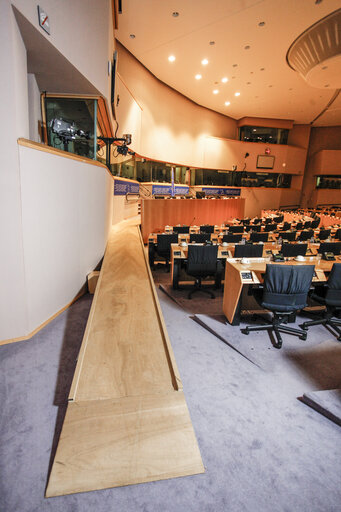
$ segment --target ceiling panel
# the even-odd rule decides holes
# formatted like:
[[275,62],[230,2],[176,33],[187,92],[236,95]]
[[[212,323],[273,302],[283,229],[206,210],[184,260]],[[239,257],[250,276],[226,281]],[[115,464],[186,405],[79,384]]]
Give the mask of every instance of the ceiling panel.
[[[312,88],[286,64],[286,54],[290,45],[304,30],[323,17],[340,7],[340,0],[324,0],[317,5],[314,0],[206,0],[166,1],[152,0],[123,0],[123,12],[119,18],[119,29],[116,34],[117,39],[154,74],[161,80],[199,104],[237,119],[245,116],[270,117],[292,119],[297,123],[310,123],[326,106],[335,92],[327,87],[322,89]],[[331,116],[334,123],[341,124],[341,113],[337,108]],[[177,58],[174,62],[167,61],[170,54]],[[205,57],[209,62],[206,67],[200,63]],[[197,73],[202,75],[201,81],[194,78]],[[223,77],[229,78],[227,83],[220,82]],[[172,12],[179,12],[179,17],[173,17]],[[236,92],[240,93],[239,97],[234,96]],[[218,90],[217,95],[212,92]]]

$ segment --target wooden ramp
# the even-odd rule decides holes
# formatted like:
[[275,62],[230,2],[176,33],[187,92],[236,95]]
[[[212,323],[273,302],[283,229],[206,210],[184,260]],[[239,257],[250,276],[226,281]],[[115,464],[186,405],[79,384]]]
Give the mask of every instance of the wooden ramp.
[[89,317],[70,393],[68,406],[46,493],[47,497],[158,480],[205,472],[182,389],[181,382],[151,276],[138,226],[124,221],[112,229]]

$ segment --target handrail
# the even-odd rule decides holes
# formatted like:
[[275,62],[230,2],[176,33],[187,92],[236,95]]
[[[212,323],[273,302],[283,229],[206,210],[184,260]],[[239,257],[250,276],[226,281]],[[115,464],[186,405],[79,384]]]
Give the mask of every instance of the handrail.
[[151,197],[152,195],[152,194],[148,188],[146,187],[141,183],[139,183],[140,189],[141,190],[142,190],[147,197]]
[[129,197],[132,196],[136,196],[138,197],[132,200],[136,202],[139,201],[140,197],[141,197],[139,192],[127,192],[125,196],[127,202],[129,202]]

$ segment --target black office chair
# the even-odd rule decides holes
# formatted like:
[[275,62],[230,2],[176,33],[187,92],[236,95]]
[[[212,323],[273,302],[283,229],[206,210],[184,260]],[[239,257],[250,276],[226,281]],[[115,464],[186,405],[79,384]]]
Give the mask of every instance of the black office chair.
[[165,259],[166,263],[166,269],[169,273],[170,268],[169,264],[171,249],[171,244],[174,243],[178,243],[178,234],[158,234],[157,237],[157,245],[155,249],[158,256],[159,256]]
[[251,331],[266,330],[273,332],[276,338],[275,348],[281,349],[283,341],[280,332],[295,335],[304,340],[307,338],[307,333],[303,330],[287,326],[286,324],[290,315],[307,306],[307,296],[312,280],[314,269],[314,265],[306,265],[302,266],[267,264],[263,287],[259,288],[255,288],[251,291],[258,303],[264,308],[271,311],[273,315],[271,323],[263,325],[247,326],[240,331],[248,335]]
[[211,240],[210,239],[211,235],[208,233],[199,233],[201,234],[196,233],[194,234],[190,234],[190,244],[191,242],[200,243],[204,243]]
[[237,243],[241,241],[243,236],[242,234],[237,234],[229,233],[225,235],[223,235],[222,240],[222,242],[233,243]]
[[250,241],[253,242],[258,242],[263,241],[261,242],[266,242],[268,241],[269,233],[267,232],[262,233],[256,232],[254,232],[250,234]]
[[331,230],[329,229],[320,229],[319,234],[318,232],[317,238],[320,240],[325,240],[330,236]]
[[262,257],[263,249],[263,245],[249,244],[236,244],[235,247],[234,254],[234,258],[258,258]]
[[303,228],[303,222],[297,222],[295,230],[296,229],[298,231],[302,230]]
[[303,229],[310,229],[311,227],[312,221],[305,221],[303,225]]
[[319,325],[329,326],[336,331],[338,340],[341,341],[341,319],[333,318],[337,314],[341,313],[341,263],[334,263],[327,282],[326,284],[316,286],[310,296],[315,301],[327,307],[326,310],[319,319],[305,322],[299,326],[306,331],[310,326]]
[[258,225],[262,223],[262,219],[260,218],[255,218],[253,221],[253,225]]
[[204,233],[214,233],[214,226],[212,225],[201,225],[200,227],[200,231]]
[[312,229],[316,229],[319,226],[320,222],[321,219],[319,218],[317,218],[311,222],[311,227]]
[[269,217],[265,219],[265,224],[273,223],[273,218],[271,217]]
[[277,224],[273,223],[274,224],[269,224],[269,223],[265,225],[264,230],[266,232],[275,231],[277,228]]
[[314,237],[314,231],[312,230],[303,230],[299,235],[297,239],[297,240],[302,241],[306,241]]
[[335,239],[337,240],[341,240],[341,228],[337,229],[337,230],[335,234]]
[[179,234],[188,234],[189,232],[189,226],[174,226],[173,228],[173,232]]
[[291,223],[288,222],[284,222],[282,227],[282,231],[287,231],[291,229]]
[[215,298],[214,292],[202,287],[202,278],[210,276],[216,276],[217,272],[218,261],[217,257],[218,253],[218,245],[202,246],[188,245],[188,258],[185,267],[188,275],[195,277],[195,285],[193,290],[188,294],[188,298],[191,299],[194,293],[201,291],[210,295],[212,299]]
[[244,225],[249,225],[251,221],[251,219],[249,218],[244,218],[246,219],[242,219],[243,226]]
[[284,257],[290,257],[305,256],[308,246],[308,244],[301,244],[287,243],[283,243],[281,247],[281,251],[280,251]]
[[262,228],[262,225],[260,224],[256,224],[252,225],[252,231],[255,232],[261,232]]
[[243,233],[244,231],[244,225],[232,225],[234,226],[229,226],[229,233]]
[[251,224],[245,224],[244,227],[245,232],[249,232],[254,230],[255,226]]
[[274,217],[273,220],[274,223],[281,223],[283,221],[284,217],[284,216],[281,215],[281,216]]
[[283,240],[294,241],[295,241],[296,237],[296,231],[290,231],[286,232],[284,231],[280,231],[279,233],[278,231],[278,236],[282,238]]

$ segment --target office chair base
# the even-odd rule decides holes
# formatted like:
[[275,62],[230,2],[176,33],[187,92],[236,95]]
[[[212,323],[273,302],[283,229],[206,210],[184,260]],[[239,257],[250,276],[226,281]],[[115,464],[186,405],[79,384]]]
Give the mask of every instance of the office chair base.
[[206,289],[200,286],[201,287],[197,287],[191,291],[188,295],[188,299],[192,299],[192,295],[195,293],[200,292],[202,292],[210,295],[211,299],[214,299],[215,297],[214,293],[209,290]]
[[280,349],[282,346],[283,341],[280,333],[284,333],[294,335],[299,337],[300,339],[305,340],[307,339],[307,333],[303,330],[287,326],[281,322],[279,324],[279,319],[275,318],[273,323],[269,324],[250,326],[241,329],[241,333],[248,335],[250,332],[262,330],[266,330],[274,332],[277,341],[274,345],[274,347]]
[[325,318],[321,318],[319,319],[305,322],[302,324],[300,324],[300,327],[306,331],[307,331],[310,326],[319,325],[324,325],[325,327],[329,326],[330,327],[336,332],[332,333],[335,334],[338,341],[341,341],[341,329],[337,326],[341,326],[341,320],[337,319]]

